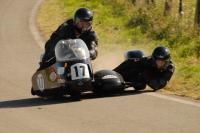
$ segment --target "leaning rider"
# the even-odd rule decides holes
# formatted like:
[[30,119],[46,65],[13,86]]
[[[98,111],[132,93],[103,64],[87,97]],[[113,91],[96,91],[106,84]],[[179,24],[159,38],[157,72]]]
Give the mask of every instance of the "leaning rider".
[[142,57],[142,58],[138,60],[130,59],[126,60],[113,70],[119,73],[120,73],[126,82],[131,82],[135,90],[142,90],[146,88],[146,85],[150,86],[152,89],[157,90],[158,90],[166,86],[168,82],[171,78],[174,72],[174,67],[170,57],[170,54],[169,49],[163,46],[157,46],[153,51],[151,56],[147,57]]

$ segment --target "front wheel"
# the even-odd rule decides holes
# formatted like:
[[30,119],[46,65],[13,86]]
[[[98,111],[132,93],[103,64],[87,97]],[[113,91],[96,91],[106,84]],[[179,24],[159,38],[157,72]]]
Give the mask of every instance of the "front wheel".
[[81,92],[79,91],[72,91],[69,93],[72,99],[75,100],[80,100],[81,98]]

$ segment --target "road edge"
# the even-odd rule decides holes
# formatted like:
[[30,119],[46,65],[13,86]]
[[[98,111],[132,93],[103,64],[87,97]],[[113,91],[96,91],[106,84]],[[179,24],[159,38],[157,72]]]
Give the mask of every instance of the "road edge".
[[197,100],[188,99],[184,99],[184,97],[176,96],[177,95],[171,96],[166,94],[162,94],[153,92],[148,92],[150,93],[145,93],[145,95],[151,96],[159,98],[168,100],[173,101],[179,103],[185,104],[197,107],[200,107],[200,102]]
[[31,13],[29,17],[29,28],[32,35],[37,44],[43,51],[44,48],[44,44],[45,42],[41,35],[41,33],[40,33],[36,23],[36,17],[39,9],[44,0],[38,0],[34,6],[31,11]]

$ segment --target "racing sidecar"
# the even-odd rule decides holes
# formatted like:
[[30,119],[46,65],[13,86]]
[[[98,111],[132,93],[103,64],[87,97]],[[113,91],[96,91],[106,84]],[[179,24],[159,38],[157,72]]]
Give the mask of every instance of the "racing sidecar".
[[48,67],[41,70],[36,71],[32,77],[32,86],[31,91],[32,95],[36,95],[44,97],[55,97],[66,95],[70,95],[74,98],[81,98],[81,92],[92,91],[95,93],[104,92],[120,91],[124,90],[126,86],[123,79],[120,74],[111,70],[101,70],[94,73],[93,72],[92,66],[90,58],[89,51],[85,43],[80,39],[70,39],[68,40],[60,40],[56,45],[55,50],[56,62]]

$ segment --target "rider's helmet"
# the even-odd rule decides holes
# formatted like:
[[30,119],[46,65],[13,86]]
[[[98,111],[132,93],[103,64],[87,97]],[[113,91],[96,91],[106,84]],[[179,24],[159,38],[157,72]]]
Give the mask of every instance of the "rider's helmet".
[[154,49],[152,53],[152,57],[156,64],[158,68],[162,69],[167,67],[169,65],[170,61],[170,53],[169,49],[165,47],[160,45],[161,46],[158,46]]
[[75,13],[74,18],[74,22],[76,26],[76,28],[77,28],[79,32],[84,32],[90,30],[92,27],[93,16],[93,12],[90,10],[86,8],[79,8]]

